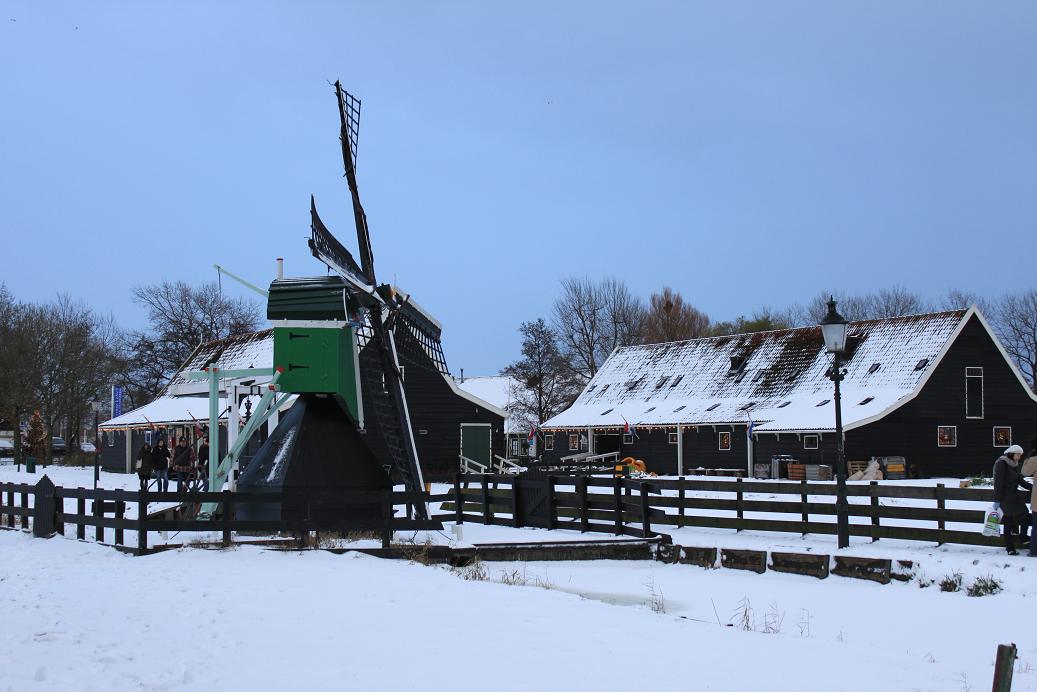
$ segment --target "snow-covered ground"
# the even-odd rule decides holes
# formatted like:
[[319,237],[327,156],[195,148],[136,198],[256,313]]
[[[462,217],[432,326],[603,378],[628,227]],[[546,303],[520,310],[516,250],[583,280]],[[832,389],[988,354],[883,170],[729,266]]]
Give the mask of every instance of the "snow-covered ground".
[[[18,532],[0,532],[0,690],[236,690],[294,688],[509,690],[550,689],[987,690],[997,643],[1016,642],[1021,650],[1013,690],[1037,690],[1037,640],[1032,636],[1037,605],[1037,562],[984,548],[857,540],[849,553],[914,559],[927,580],[962,572],[964,584],[988,573],[1003,582],[1004,592],[980,598],[919,587],[920,579],[885,586],[833,576],[825,580],[769,572],[764,575],[649,562],[486,563],[461,571],[348,554],[274,552],[250,546],[221,551],[185,549],[137,559],[94,544],[65,539],[39,540]],[[685,528],[671,533],[678,544],[833,552],[834,539]],[[581,534],[465,524],[463,542],[578,538]],[[92,486],[90,470],[51,466],[47,472],[58,485]],[[102,486],[133,488],[136,478],[103,473]],[[25,480],[10,467],[3,466],[0,480]],[[428,535],[438,543],[452,540],[448,531]]]

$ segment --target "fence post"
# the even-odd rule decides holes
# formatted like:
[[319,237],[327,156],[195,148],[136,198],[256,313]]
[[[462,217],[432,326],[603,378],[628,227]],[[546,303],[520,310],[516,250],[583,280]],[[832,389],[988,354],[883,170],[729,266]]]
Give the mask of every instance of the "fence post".
[[55,532],[55,485],[45,474],[35,486],[34,491],[34,501],[32,527],[34,537],[50,537]]
[[[7,490],[7,506],[12,509],[15,507],[14,492],[13,490]],[[6,519],[7,527],[13,529],[15,526],[15,518],[14,514],[8,513]]]
[[[86,502],[84,497],[81,496],[77,498],[77,520],[76,524],[78,540],[85,540],[85,535],[86,527],[84,520],[86,513]],[[82,486],[78,490],[83,491]]]
[[491,502],[486,473],[482,477],[482,493],[483,515],[483,521],[484,525],[488,525],[492,524],[492,520],[490,512],[491,506]]
[[682,476],[678,476],[678,512],[677,527],[681,529],[684,525],[684,520],[685,508],[684,504],[685,500],[685,478]]
[[[121,499],[116,499],[115,504],[115,517],[118,523],[124,518],[125,512],[125,502]],[[124,532],[122,526],[117,523],[115,530],[115,544],[121,546],[124,542]],[[122,491],[115,491],[118,493],[117,498],[120,498]]]
[[28,494],[25,490],[20,493],[21,507],[24,511],[21,517],[21,529],[28,529],[30,526],[30,522],[28,510],[29,509],[28,502]]
[[809,519],[808,506],[808,497],[807,482],[804,478],[801,482],[801,521],[804,523],[802,535],[806,537],[808,530]]
[[577,479],[579,496],[580,510],[581,532],[585,533],[589,531],[588,500],[588,485],[586,476],[578,476]]
[[650,515],[650,506],[648,490],[644,481],[642,481],[639,488],[640,498],[640,505],[642,524],[642,533],[644,538],[648,538],[652,535]]
[[383,497],[382,510],[383,525],[382,536],[382,549],[390,549],[393,534],[392,527],[393,508],[392,497],[392,491],[390,488]]
[[223,522],[222,541],[225,546],[232,543],[230,524],[234,519],[235,507],[230,489],[222,491],[224,499],[223,502]]
[[463,523],[463,498],[461,490],[461,472],[456,472],[454,479],[455,511],[455,523],[459,525]]
[[743,504],[744,496],[742,486],[743,479],[740,477],[736,477],[736,511],[738,522],[738,527],[737,532],[743,530],[742,522],[744,518]]
[[95,494],[92,505],[93,515],[97,521],[95,529],[95,540],[99,543],[104,543],[104,527],[101,525],[100,520],[103,516],[103,507],[102,503]]
[[995,669],[993,681],[992,692],[1010,692],[1012,683],[1014,665],[1017,654],[1017,649],[1015,643],[1007,645],[1003,644],[998,646],[995,661]]
[[138,492],[138,507],[137,514],[138,518],[137,539],[137,555],[144,555],[147,551],[147,531],[146,524],[148,507],[147,494],[147,489]]
[[546,497],[548,516],[548,529],[555,529],[557,526],[557,506],[555,496],[555,477],[549,474],[546,476],[546,489],[547,497]]
[[879,513],[880,509],[879,502],[879,498],[877,493],[878,489],[878,481],[871,481],[869,489],[870,493],[870,503],[872,510],[872,542],[879,540],[878,530],[880,526],[880,518]]
[[[938,522],[938,545],[942,545],[945,543],[944,538],[945,524],[944,513],[946,508],[945,504],[944,491],[945,485],[942,483],[938,483],[935,489],[935,493],[939,515]],[[1033,535],[1030,540],[1033,540]]]
[[522,526],[520,507],[520,498],[519,500],[520,490],[519,479],[516,477],[511,480],[512,492],[512,526],[518,528]]
[[614,498],[615,524],[615,535],[623,535],[623,516],[622,493],[622,477],[616,477],[613,484]]

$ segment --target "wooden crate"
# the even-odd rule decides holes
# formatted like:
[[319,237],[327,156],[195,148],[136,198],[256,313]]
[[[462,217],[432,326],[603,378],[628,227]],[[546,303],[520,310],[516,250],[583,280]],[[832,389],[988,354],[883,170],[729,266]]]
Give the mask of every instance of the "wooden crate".
[[789,463],[787,466],[789,480],[806,480],[806,464],[802,463]]

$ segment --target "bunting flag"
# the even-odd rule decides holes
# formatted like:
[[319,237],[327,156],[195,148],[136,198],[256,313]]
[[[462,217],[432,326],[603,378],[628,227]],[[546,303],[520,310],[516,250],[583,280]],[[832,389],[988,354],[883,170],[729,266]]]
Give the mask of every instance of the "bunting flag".
[[638,439],[638,436],[636,432],[636,428],[629,423],[623,416],[624,424],[624,433],[632,435],[632,439]]

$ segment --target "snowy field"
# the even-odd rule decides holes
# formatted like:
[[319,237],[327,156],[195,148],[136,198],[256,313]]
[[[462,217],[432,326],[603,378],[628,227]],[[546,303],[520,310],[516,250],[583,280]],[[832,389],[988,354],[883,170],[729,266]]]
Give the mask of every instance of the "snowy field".
[[[911,582],[882,585],[832,576],[825,580],[770,572],[762,574],[635,561],[487,563],[463,570],[319,551],[284,553],[249,546],[225,550],[183,549],[140,558],[67,538],[40,540],[18,532],[0,532],[0,690],[258,690],[284,687],[395,690],[630,690],[634,689],[885,690],[989,690],[995,646],[1011,641],[1020,646],[1013,690],[1037,690],[1037,640],[1032,636],[1037,605],[1037,561],[985,548],[855,540],[850,554],[915,560],[920,573]],[[835,537],[768,534],[687,528],[670,532],[683,545],[833,551]],[[517,540],[578,539],[580,533],[464,524],[463,543]],[[965,583],[990,574],[1005,585],[1000,594],[978,598],[918,585],[960,572]],[[51,466],[47,472],[58,485],[91,487],[93,470]],[[134,488],[136,478],[102,473],[102,486]],[[1,466],[0,481],[38,479]],[[412,538],[453,541],[449,530]]]

